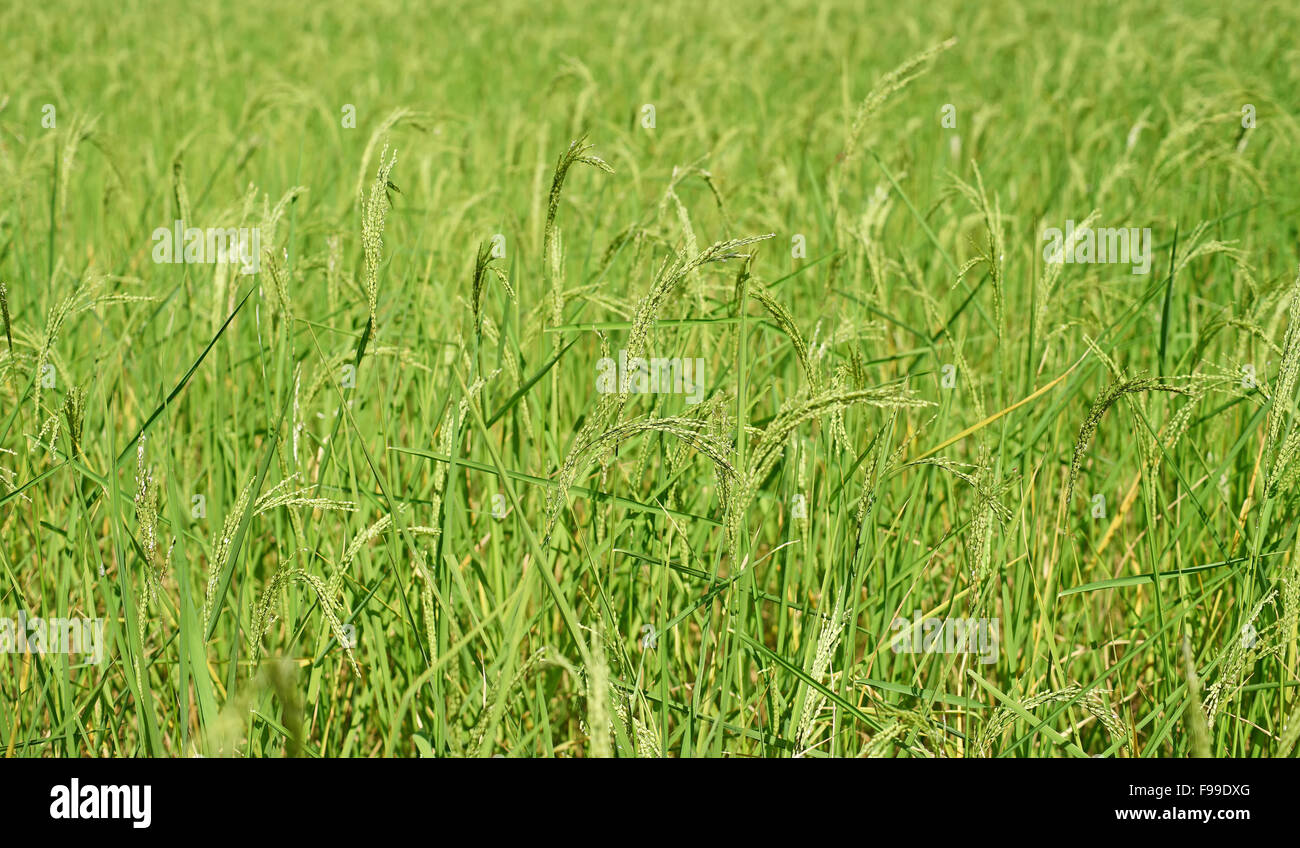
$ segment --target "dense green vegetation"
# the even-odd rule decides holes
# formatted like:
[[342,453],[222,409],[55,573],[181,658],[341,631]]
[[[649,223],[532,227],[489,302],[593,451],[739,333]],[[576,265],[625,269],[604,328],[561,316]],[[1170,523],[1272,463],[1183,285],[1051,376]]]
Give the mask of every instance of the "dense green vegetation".
[[[0,653],[0,749],[7,755],[1076,756],[1291,755],[1298,735],[1297,376],[1300,371],[1296,91],[1300,15],[1290,3],[985,3],[463,4],[80,3],[57,1],[0,8],[7,49],[0,59],[0,616],[103,619],[103,653]],[[1051,262],[1047,232],[1086,226],[1149,231],[1147,262]],[[177,220],[183,228],[256,230],[256,274],[173,244],[173,262],[154,261]],[[908,652],[907,626],[923,618],[979,625],[982,649]],[[619,383],[637,357],[662,361],[686,380]]]

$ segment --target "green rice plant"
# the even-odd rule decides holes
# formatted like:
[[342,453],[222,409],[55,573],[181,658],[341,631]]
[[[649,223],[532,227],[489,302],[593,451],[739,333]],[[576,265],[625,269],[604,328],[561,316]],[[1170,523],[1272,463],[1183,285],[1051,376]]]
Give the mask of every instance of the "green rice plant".
[[398,157],[395,149],[390,157],[386,145],[380,154],[378,169],[364,207],[363,215],[362,244],[365,258],[364,285],[369,307],[369,329],[371,337],[377,332],[378,288],[378,278],[383,242],[383,233],[388,211],[387,189],[390,183],[390,175]]
[[1058,690],[1042,692],[1013,705],[1001,707],[992,715],[983,729],[978,743],[983,750],[988,751],[1007,730],[1017,721],[1031,716],[1033,710],[1046,705],[1064,702],[1076,706],[1087,713],[1105,729],[1114,743],[1121,745],[1127,744],[1128,734],[1124,725],[1108,704],[1103,692],[1093,689],[1083,689],[1075,684]]
[[[1300,689],[1300,287],[1291,190],[1300,175],[1296,9],[1266,0],[1233,17],[1204,0],[1114,10],[1030,0],[1022,8],[820,4],[624,7],[563,0],[539,14],[518,0],[460,9],[450,28],[437,8],[367,9],[325,0],[304,16],[233,0],[221,15],[157,15],[151,5],[5,4],[0,23],[12,38],[0,72],[0,613],[104,621],[104,656],[0,652],[0,749],[6,756],[1143,757],[1296,756]],[[257,272],[228,261],[156,262],[150,235],[179,221],[198,230],[258,229]],[[914,619],[996,622],[997,651],[905,643]],[[691,389],[604,381],[618,359],[702,363]],[[1140,261],[1075,251],[1103,231],[1144,231]],[[862,20],[885,35],[863,50]]]

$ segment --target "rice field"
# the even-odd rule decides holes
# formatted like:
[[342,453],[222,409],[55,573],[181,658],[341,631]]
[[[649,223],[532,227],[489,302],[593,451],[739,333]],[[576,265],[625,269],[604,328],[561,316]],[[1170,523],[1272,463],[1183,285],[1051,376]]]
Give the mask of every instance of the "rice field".
[[339,3],[54,2],[0,7],[0,323],[0,750],[8,757],[635,757],[1288,757],[1300,737],[1300,496],[1300,249],[1299,10],[1290,2],[880,3]]

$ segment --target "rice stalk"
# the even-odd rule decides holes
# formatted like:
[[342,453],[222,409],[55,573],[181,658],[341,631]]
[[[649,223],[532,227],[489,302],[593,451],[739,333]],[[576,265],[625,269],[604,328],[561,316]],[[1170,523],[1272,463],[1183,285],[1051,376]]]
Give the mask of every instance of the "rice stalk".
[[363,209],[362,240],[364,259],[364,285],[369,307],[369,331],[371,338],[375,337],[377,330],[378,286],[378,275],[383,246],[383,233],[387,216],[388,204],[386,193],[390,175],[397,159],[396,150],[389,158],[387,145],[381,153],[376,176]]
[[[1123,745],[1128,745],[1129,737],[1127,729],[1116,713],[1110,708],[1102,691],[1094,688],[1083,690],[1078,685],[1071,685],[1062,689],[1040,693],[1021,701],[1019,705],[1024,712],[1032,712],[1039,707],[1054,703],[1073,702],[1095,718],[1108,732],[1112,740]],[[980,734],[977,743],[978,750],[987,756],[998,739],[1020,719],[1019,713],[1003,705],[990,716]]]

